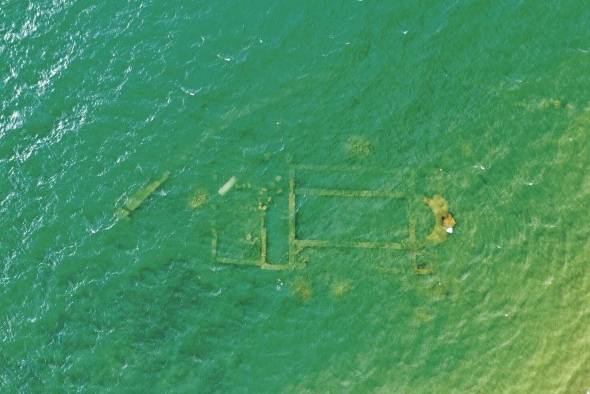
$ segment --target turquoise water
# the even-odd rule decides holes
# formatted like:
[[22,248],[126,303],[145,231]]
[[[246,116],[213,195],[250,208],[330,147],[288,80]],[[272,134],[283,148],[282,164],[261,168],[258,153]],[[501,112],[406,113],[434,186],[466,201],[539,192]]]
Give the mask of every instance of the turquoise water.
[[[0,354],[1,392],[397,393],[583,393],[590,388],[589,219],[590,209],[590,52],[589,9],[583,1],[486,3],[479,1],[190,2],[172,1],[110,2],[0,0]],[[420,241],[427,235],[433,220],[421,198],[444,195],[458,224],[446,242],[421,249],[418,258],[433,272],[417,276],[410,250],[337,248],[338,242],[406,242],[413,221]],[[269,263],[280,264],[295,258],[303,268],[275,271],[219,263],[219,257],[256,260],[262,247],[261,218],[265,218]],[[295,206],[297,239],[327,239],[329,247],[309,247],[290,257],[290,179],[300,191]],[[129,197],[169,170],[171,177],[124,220],[115,215]],[[391,190],[404,198],[315,195],[307,190]],[[234,175],[238,182],[222,197],[217,191]]]

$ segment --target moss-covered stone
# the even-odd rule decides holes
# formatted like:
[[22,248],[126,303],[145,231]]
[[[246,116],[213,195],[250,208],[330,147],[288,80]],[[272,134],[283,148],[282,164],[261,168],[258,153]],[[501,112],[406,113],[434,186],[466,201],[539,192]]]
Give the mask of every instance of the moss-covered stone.
[[456,223],[455,219],[449,211],[448,203],[441,195],[435,195],[431,198],[425,198],[424,202],[429,206],[433,213],[435,221],[433,228],[430,234],[427,236],[426,241],[433,244],[438,244],[444,241],[448,238],[448,234],[451,232]]

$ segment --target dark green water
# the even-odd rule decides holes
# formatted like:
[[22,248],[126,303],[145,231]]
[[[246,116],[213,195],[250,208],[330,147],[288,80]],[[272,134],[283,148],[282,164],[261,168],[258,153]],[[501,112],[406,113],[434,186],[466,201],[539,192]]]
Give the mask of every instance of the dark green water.
[[[395,2],[155,1],[105,2],[0,0],[0,392],[54,392],[305,393],[585,393],[590,387],[590,241],[590,50],[589,9],[584,1],[409,1]],[[408,250],[307,248],[297,256],[307,267],[279,272],[216,263],[211,242],[218,235],[218,256],[255,259],[260,250],[260,214],[267,212],[268,260],[274,263],[288,261],[289,238],[288,181],[293,173],[299,188],[394,190],[415,197],[405,200],[300,194],[296,200],[297,238],[337,241],[405,241],[409,222],[418,220],[418,238],[424,239],[432,220],[425,205],[413,210],[411,201],[436,194],[446,197],[458,224],[449,240],[421,251],[420,257],[434,272],[416,276]],[[126,220],[114,216],[127,197],[168,171],[171,177]],[[217,190],[233,175],[238,183],[222,197]],[[202,206],[190,208],[194,195],[207,196]],[[269,198],[266,212],[256,209],[259,201]]]

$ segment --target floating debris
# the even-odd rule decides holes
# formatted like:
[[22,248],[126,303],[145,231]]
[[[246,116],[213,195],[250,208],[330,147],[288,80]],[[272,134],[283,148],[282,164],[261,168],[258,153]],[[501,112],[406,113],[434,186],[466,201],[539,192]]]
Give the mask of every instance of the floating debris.
[[129,197],[121,208],[117,210],[116,215],[118,219],[126,218],[127,217],[141,206],[147,198],[151,195],[169,178],[170,172],[166,171],[159,179],[152,181],[147,185]]
[[237,178],[234,176],[233,176],[218,190],[218,194],[221,196],[225,195],[225,194],[231,190],[236,183],[237,182]]

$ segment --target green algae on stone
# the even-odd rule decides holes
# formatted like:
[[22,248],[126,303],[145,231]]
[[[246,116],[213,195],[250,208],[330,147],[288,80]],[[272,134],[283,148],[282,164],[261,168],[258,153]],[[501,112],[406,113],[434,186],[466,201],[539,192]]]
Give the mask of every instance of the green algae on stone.
[[445,241],[448,237],[448,230],[453,228],[456,223],[453,217],[449,212],[448,202],[440,195],[435,195],[431,198],[425,198],[423,202],[429,206],[433,213],[435,221],[433,228],[430,234],[427,236],[426,241],[432,244],[438,244]]
[[141,206],[147,198],[153,194],[169,177],[170,173],[171,172],[167,171],[158,179],[152,181],[147,185],[139,190],[127,199],[123,205],[123,207],[119,208],[116,213],[116,217],[119,219],[125,218],[127,217]]

